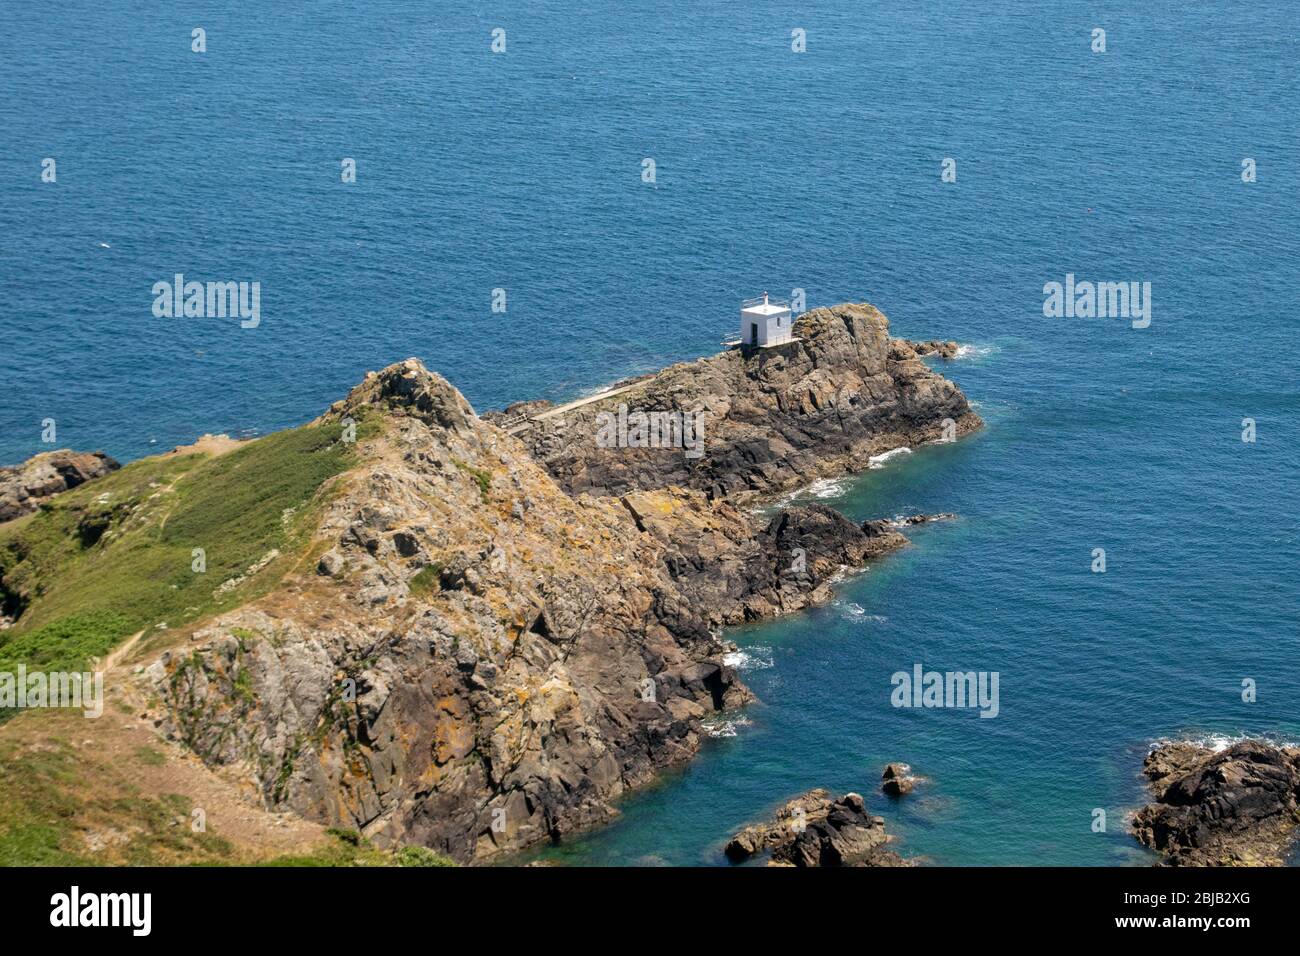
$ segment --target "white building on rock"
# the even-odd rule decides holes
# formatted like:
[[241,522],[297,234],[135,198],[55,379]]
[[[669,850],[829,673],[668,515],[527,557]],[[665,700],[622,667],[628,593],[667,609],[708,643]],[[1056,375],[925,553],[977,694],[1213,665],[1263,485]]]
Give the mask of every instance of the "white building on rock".
[[748,347],[768,347],[793,341],[793,320],[789,302],[771,299],[765,291],[763,297],[742,302],[741,315],[741,345]]

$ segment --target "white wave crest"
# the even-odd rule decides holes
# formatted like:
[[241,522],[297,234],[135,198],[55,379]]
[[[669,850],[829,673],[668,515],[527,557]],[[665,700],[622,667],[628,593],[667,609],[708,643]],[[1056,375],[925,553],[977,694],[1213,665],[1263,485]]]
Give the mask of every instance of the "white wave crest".
[[770,647],[754,646],[730,652],[724,655],[723,660],[725,664],[739,671],[748,671],[766,669],[774,666],[773,652]]
[[1158,738],[1150,743],[1148,749],[1152,751],[1160,747],[1173,743],[1186,743],[1209,749],[1216,753],[1221,752],[1236,744],[1249,740],[1258,740],[1280,747],[1300,747],[1300,742],[1295,739],[1267,733],[1252,733],[1227,734],[1216,732],[1194,733],[1173,738],[1167,737]]
[[720,738],[737,737],[738,728],[751,725],[751,721],[743,717],[733,717],[731,718],[716,718],[702,722],[701,726],[711,737]]
[[907,445],[884,452],[878,455],[870,456],[868,460],[868,464],[869,468],[875,470],[883,467],[891,459],[903,454],[911,454],[911,450]]

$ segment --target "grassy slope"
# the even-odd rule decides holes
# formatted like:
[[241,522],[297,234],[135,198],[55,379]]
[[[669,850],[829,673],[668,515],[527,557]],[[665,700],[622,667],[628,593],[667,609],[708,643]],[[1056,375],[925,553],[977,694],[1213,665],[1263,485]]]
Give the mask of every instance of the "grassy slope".
[[[354,448],[339,441],[339,426],[307,426],[266,436],[223,455],[160,456],[135,462],[115,473],[58,496],[34,514],[0,526],[0,585],[11,603],[27,603],[14,628],[0,633],[0,669],[10,669],[19,662],[52,670],[83,669],[89,657],[101,657],[132,632],[165,624],[172,627],[244,604],[274,586],[309,546],[323,483],[352,465]],[[219,585],[242,576],[272,551],[280,554],[259,571],[224,592]],[[205,551],[206,570],[200,574],[193,569],[193,548]]]
[[[191,832],[189,799],[179,794],[146,795],[139,792],[122,776],[123,770],[91,759],[60,737],[50,736],[32,747],[5,740],[0,748],[0,866],[33,865],[161,865],[180,862],[205,863],[234,862],[230,843],[216,835]],[[88,839],[96,840],[104,848],[93,853]]]
[[[23,741],[0,740],[0,866],[203,865],[340,866],[453,866],[452,860],[421,847],[404,847],[389,851],[376,849],[352,831],[329,830],[321,841],[302,854],[274,856],[247,846],[239,847],[216,832],[193,832],[191,799],[180,793],[148,793],[137,787],[129,764],[106,760],[72,744],[61,735],[40,735],[40,739]],[[133,758],[148,763],[166,761],[164,754],[146,746]]]
[[[19,663],[47,670],[83,669],[89,658],[104,656],[130,634],[165,623],[172,628],[243,604],[269,591],[308,552],[318,513],[328,496],[327,482],[354,464],[355,447],[340,442],[340,426],[304,426],[257,439],[223,455],[192,454],[150,457],[53,499],[38,512],[0,526],[0,598],[9,606],[24,605],[15,628],[0,633],[0,670],[11,670]],[[451,861],[418,846],[379,852],[353,833],[334,831],[307,854],[269,857],[255,848],[236,846],[216,832],[193,834],[190,825],[191,800],[182,794],[142,790],[132,765],[159,767],[170,758],[155,747],[142,747],[128,757],[105,760],[81,745],[81,738],[96,732],[98,723],[83,724],[51,711],[33,711],[0,736],[0,865],[178,864],[363,865],[439,866]],[[206,571],[193,570],[193,548],[205,549]],[[252,575],[247,572],[273,550],[280,554]],[[357,438],[365,438],[379,426],[362,421]],[[222,592],[221,583],[242,577],[242,582]]]

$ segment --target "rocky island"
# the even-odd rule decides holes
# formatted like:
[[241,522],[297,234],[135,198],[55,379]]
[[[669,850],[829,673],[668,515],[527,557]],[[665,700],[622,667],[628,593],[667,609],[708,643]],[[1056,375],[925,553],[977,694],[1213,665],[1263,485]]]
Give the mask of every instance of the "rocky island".
[[882,817],[870,815],[860,794],[849,793],[833,801],[825,789],[815,789],[782,805],[771,821],[745,827],[728,842],[724,852],[733,863],[743,862],[759,854],[768,853],[768,865],[800,867],[868,867],[907,866],[913,864],[887,848],[889,840]]
[[[909,342],[890,337],[885,317],[869,305],[841,305],[800,316],[794,341],[766,349],[739,348],[667,369],[615,394],[568,409],[533,403],[480,417],[454,386],[413,358],[373,373],[309,426],[228,447],[146,459],[60,495],[41,509],[0,526],[0,591],[15,620],[0,658],[14,660],[58,634],[70,663],[107,655],[120,708],[170,741],[166,755],[189,754],[272,812],[357,831],[376,846],[425,846],[463,863],[482,860],[609,821],[616,798],[698,751],[708,715],[749,703],[753,696],[726,662],[719,627],[792,611],[827,598],[834,575],[906,544],[901,521],[854,522],[826,506],[790,506],[762,516],[751,508],[817,478],[863,470],[873,454],[965,434],[981,424],[959,389],[921,361]],[[595,440],[599,415],[622,412],[702,414],[704,454],[688,457],[680,447],[604,447]],[[877,827],[848,795],[827,813],[875,839]],[[827,847],[802,855],[832,856],[840,838],[828,832]]]

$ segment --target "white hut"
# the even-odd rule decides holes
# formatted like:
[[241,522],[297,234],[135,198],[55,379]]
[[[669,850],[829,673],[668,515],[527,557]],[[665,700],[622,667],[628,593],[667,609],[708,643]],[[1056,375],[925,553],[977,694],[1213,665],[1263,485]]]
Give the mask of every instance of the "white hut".
[[741,345],[753,347],[767,347],[793,341],[792,329],[793,321],[789,303],[770,299],[766,291],[762,297],[742,302],[741,315]]

